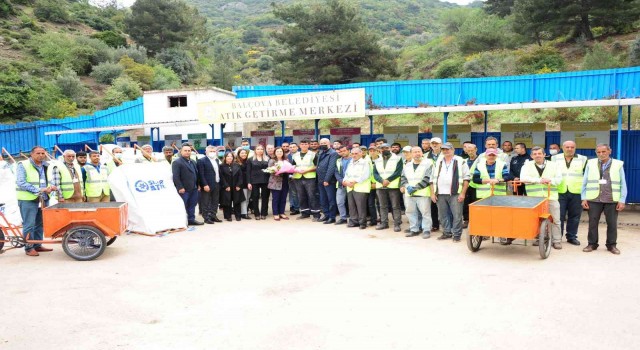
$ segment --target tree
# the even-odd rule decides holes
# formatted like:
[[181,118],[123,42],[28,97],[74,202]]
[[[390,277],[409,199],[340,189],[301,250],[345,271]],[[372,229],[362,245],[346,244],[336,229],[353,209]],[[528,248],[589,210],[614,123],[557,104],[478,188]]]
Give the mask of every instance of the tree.
[[487,0],[484,5],[484,9],[487,13],[492,14],[499,15],[497,16],[504,17],[510,15],[514,6],[514,0]]
[[183,0],[137,0],[131,8],[131,16],[125,20],[130,35],[137,42],[147,48],[149,54],[153,56],[165,48],[171,48],[181,43],[194,42],[201,42],[205,40],[207,31],[204,27],[206,21],[195,8],[188,6]]
[[632,66],[640,66],[640,36],[638,36],[634,41],[630,49],[629,58],[631,67]]
[[591,70],[604,69],[617,68],[621,66],[621,64],[601,43],[596,43],[593,47],[585,56],[582,65],[582,70]]
[[517,33],[534,41],[540,46],[542,46],[542,39],[549,35],[544,35],[552,29],[552,22],[556,16],[553,6],[554,0],[516,0],[513,9],[514,20],[513,25],[513,30]]
[[287,23],[280,32],[275,34],[276,39],[286,49],[274,58],[279,65],[275,71],[277,78],[286,83],[316,83],[329,84],[368,80],[395,75],[395,67],[392,55],[381,48],[376,37],[360,17],[357,8],[344,0],[326,0],[318,5],[297,4],[286,6],[273,4],[273,12],[276,17]]
[[568,0],[564,1],[556,0],[554,8],[557,12],[557,16],[555,20],[556,26],[566,29],[571,30],[572,37],[576,38],[583,36],[588,40],[594,40],[594,35],[591,28],[598,26],[618,32],[622,32],[625,27],[637,20],[640,13],[640,1],[636,0]]
[[196,64],[191,56],[189,56],[188,52],[182,49],[176,48],[171,48],[169,49],[163,49],[156,57],[157,60],[162,63],[165,67],[169,68],[179,76],[181,81],[186,83],[190,82],[195,76],[196,72]]

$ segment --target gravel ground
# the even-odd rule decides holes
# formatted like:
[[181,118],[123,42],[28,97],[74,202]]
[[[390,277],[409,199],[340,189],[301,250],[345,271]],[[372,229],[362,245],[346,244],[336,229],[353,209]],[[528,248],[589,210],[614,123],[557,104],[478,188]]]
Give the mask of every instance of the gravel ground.
[[[621,225],[618,246],[623,254],[615,256],[602,248],[588,254],[581,251],[586,243],[586,224],[580,224],[581,248],[563,244],[564,250],[552,252],[548,260],[541,260],[535,247],[516,245],[506,247],[485,242],[478,253],[470,253],[465,244],[434,239],[405,238],[403,233],[356,229],[294,220],[277,222],[267,219],[209,225],[159,238],[129,235],[120,238],[95,262],[76,262],[65,255],[60,247],[37,258],[26,257],[22,250],[12,250],[0,255],[3,276],[0,293],[3,303],[0,315],[0,349],[401,349],[637,349],[640,338],[640,280],[637,276],[640,265],[640,228]],[[625,213],[620,221],[639,223],[639,213]]]

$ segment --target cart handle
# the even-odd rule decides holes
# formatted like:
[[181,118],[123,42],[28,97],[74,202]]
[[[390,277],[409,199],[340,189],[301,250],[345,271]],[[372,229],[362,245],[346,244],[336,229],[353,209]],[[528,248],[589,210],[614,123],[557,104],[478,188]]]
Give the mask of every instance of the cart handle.
[[[515,189],[516,187],[516,186],[529,184],[533,184],[532,183],[528,183],[521,181],[514,181],[516,180],[512,181]],[[547,198],[550,198],[551,188],[551,183],[547,184],[547,188],[548,192],[547,194]],[[516,192],[517,194],[517,189]]]

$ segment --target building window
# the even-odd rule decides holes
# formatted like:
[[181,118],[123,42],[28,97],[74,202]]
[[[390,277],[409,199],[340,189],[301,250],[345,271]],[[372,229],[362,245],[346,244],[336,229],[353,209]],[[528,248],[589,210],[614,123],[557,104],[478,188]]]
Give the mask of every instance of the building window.
[[169,106],[170,108],[179,107],[186,107],[187,105],[187,96],[170,96],[168,97],[169,101]]

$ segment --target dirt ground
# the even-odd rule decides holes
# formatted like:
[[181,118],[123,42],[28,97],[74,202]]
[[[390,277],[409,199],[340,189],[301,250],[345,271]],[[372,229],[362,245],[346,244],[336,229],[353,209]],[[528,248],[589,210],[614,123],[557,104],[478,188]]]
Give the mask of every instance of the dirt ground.
[[[479,253],[469,253],[465,243],[406,237],[401,233],[357,229],[300,221],[276,222],[270,219],[217,224],[158,238],[130,235],[119,238],[96,262],[76,262],[65,255],[60,247],[37,258],[25,257],[23,250],[12,250],[0,255],[3,279],[0,285],[0,349],[406,349],[637,349],[640,338],[640,278],[640,228],[620,226],[618,246],[623,254],[616,257],[602,248],[589,254],[581,252],[586,242],[586,223],[580,224],[580,247],[563,244],[564,250],[552,252],[548,260],[540,260],[537,248],[484,243]],[[622,215],[620,222],[640,224],[639,212]]]

